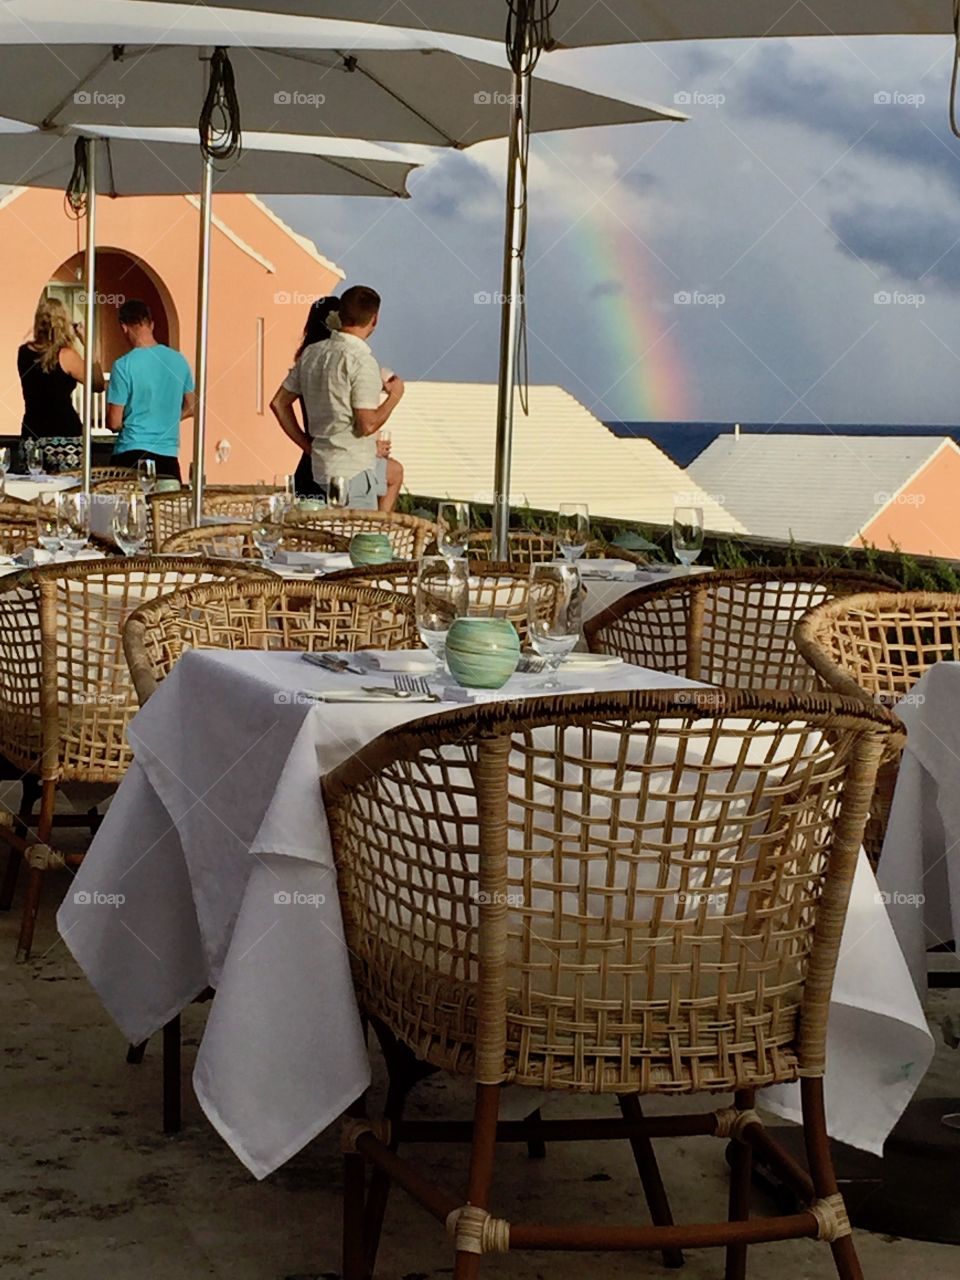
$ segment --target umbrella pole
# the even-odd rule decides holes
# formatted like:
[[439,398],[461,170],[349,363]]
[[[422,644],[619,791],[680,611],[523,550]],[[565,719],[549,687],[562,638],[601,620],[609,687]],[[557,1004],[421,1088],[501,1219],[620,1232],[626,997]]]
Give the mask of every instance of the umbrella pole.
[[523,204],[527,196],[522,172],[523,160],[526,153],[530,76],[525,71],[515,71],[513,87],[513,119],[509,139],[504,252],[501,297],[501,320],[493,520],[493,556],[499,562],[508,561],[508,534],[510,515],[510,487],[517,339],[520,316],[523,243]]
[[86,203],[85,289],[84,344],[83,423],[82,446],[82,492],[90,492],[92,475],[92,439],[94,392],[93,386],[96,312],[96,265],[97,141],[91,138],[86,140],[87,176]]
[[198,284],[197,325],[193,467],[193,524],[200,526],[203,508],[204,460],[206,427],[206,405],[208,374],[209,324],[211,250],[213,164],[210,157],[204,153],[201,193]]

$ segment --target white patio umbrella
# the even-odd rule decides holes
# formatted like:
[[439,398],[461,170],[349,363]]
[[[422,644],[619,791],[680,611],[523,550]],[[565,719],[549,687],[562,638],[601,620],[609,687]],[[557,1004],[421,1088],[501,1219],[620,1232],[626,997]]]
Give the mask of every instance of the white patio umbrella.
[[[507,190],[507,226],[503,270],[498,415],[494,493],[495,554],[506,557],[515,376],[519,314],[518,299],[522,292],[526,207],[525,161],[532,95],[531,71],[543,49],[636,42],[835,35],[938,34],[956,31],[960,10],[951,0],[602,0],[598,4],[584,0],[401,0],[275,0],[270,11],[402,26],[507,41],[515,74]],[[265,7],[260,0],[205,0],[208,10],[221,9],[226,5],[248,11]],[[951,125],[958,131],[951,100]],[[130,7],[145,0],[123,0]],[[180,6],[195,0],[175,0]]]
[[[526,95],[530,80],[512,71],[502,50],[485,42],[370,25],[143,0],[86,0],[81,8],[66,0],[7,0],[0,12],[0,113],[43,127],[96,124],[112,114],[131,127],[192,125],[205,103],[200,141],[218,133],[227,156],[236,144],[241,109],[245,127],[342,136],[460,148],[507,134],[516,153],[508,195],[512,213],[507,256],[519,281],[521,255],[509,246],[522,240],[524,203],[515,199],[527,131],[683,119],[682,113],[584,91],[556,78],[538,78],[538,118],[531,122],[523,100],[514,113],[509,106],[519,83]],[[516,333],[519,289],[515,285],[506,292],[501,352],[502,420],[498,476],[509,471],[509,434],[513,395],[512,337]],[[205,331],[198,338],[196,438],[202,448],[205,429]],[[200,196],[206,204],[214,175],[208,153]],[[210,282],[201,276],[198,293],[203,302]]]
[[[86,326],[84,399],[83,486],[89,488],[91,467],[92,382],[96,260],[96,205],[98,196],[194,194],[201,166],[195,130],[131,130],[122,126],[49,130],[40,130],[10,121],[0,121],[0,184],[67,190],[82,165],[86,218]],[[407,197],[407,178],[415,166],[383,147],[364,141],[254,134],[245,136],[243,153],[238,161],[215,175],[216,189],[223,193],[313,194],[347,196]],[[213,187],[201,204],[199,280],[209,280]],[[198,404],[206,391],[209,296],[205,288],[199,301],[198,346],[202,332],[203,354],[197,370]],[[202,430],[195,422],[194,472],[195,488],[201,502],[204,442]]]

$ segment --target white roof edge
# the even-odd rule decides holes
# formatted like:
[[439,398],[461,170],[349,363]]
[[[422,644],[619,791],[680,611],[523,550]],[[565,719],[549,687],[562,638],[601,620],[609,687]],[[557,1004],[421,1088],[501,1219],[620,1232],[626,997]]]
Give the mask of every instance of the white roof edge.
[[952,446],[955,452],[960,453],[960,449],[951,437],[929,437],[939,441],[937,447],[933,449],[915,470],[901,483],[899,487],[888,495],[886,500],[872,515],[866,525],[862,525],[844,545],[849,546],[858,540],[862,542],[865,528],[876,521],[896,500],[899,495],[914,482],[917,478],[933,461],[945,447]]
[[[275,274],[277,269],[273,263],[248,244],[221,219],[212,214],[212,225],[223,234],[244,253],[258,263],[270,274]],[[183,198],[199,211],[201,202],[197,196],[190,194],[185,194]]]
[[334,263],[319,251],[315,243],[309,238],[295,231],[274,211],[254,194],[247,193],[247,198],[279,228],[287,236],[320,265],[333,272],[342,280],[346,278],[346,272]]
[[3,209],[27,192],[31,188],[20,186],[14,186],[4,193],[0,198],[0,209]]

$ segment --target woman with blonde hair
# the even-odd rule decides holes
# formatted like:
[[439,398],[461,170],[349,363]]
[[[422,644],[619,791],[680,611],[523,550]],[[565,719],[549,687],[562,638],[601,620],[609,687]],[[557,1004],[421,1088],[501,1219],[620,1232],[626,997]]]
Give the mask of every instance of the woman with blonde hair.
[[[83,341],[82,328],[73,323],[64,304],[60,300],[43,298],[35,313],[32,341],[22,344],[18,350],[17,363],[24,401],[21,440],[36,439],[43,443],[45,468],[49,471],[70,469],[81,465],[82,422],[72,403],[73,388],[84,381],[84,361],[77,345]],[[105,383],[100,365],[94,362],[93,387],[95,392],[103,391]]]

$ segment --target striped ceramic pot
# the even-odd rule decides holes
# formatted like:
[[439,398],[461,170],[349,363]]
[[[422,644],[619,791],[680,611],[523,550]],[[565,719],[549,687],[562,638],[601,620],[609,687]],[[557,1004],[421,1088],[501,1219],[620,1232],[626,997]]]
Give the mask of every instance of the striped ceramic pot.
[[517,630],[509,620],[495,618],[458,618],[451,624],[446,636],[445,655],[451,675],[461,686],[495,690],[503,686],[516,669],[520,655],[520,644]]
[[381,565],[391,562],[394,558],[393,548],[388,535],[374,532],[359,532],[352,537],[349,546],[349,552],[352,564],[356,567],[368,565]]

